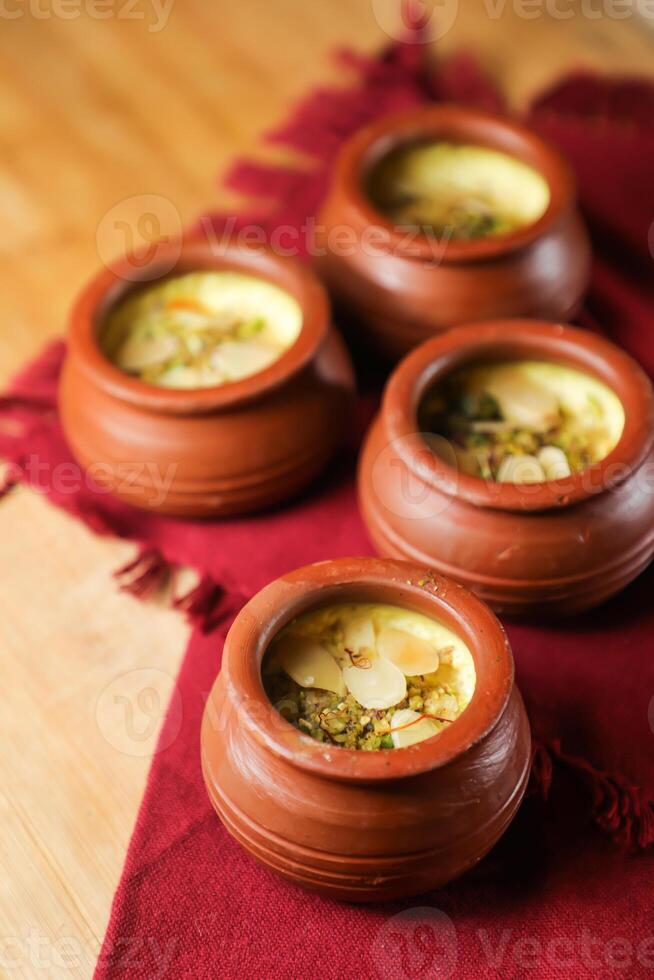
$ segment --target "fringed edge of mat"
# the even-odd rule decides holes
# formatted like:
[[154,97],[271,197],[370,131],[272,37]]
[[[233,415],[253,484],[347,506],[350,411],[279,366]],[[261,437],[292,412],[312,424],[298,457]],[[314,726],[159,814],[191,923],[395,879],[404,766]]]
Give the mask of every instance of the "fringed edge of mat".
[[[246,597],[237,590],[229,590],[208,574],[203,574],[198,582],[181,595],[172,594],[170,606],[184,613],[188,622],[205,633],[211,632],[245,603]],[[173,586],[180,566],[167,560],[159,550],[144,543],[134,558],[115,571],[114,577],[119,584],[120,590],[142,600],[146,600],[161,592],[169,585]]]
[[549,798],[553,783],[559,770],[565,770],[584,786],[590,797],[590,816],[594,823],[624,852],[633,853],[645,850],[654,844],[654,799],[619,773],[610,773],[598,768],[586,759],[564,751],[559,740],[540,741],[536,739],[533,744],[530,786],[530,792],[537,794],[546,802]]

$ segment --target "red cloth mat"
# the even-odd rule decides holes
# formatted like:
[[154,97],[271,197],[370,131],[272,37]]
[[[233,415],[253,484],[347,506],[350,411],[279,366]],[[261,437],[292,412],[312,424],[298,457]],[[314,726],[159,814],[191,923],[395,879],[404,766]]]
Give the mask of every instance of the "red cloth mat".
[[[134,511],[89,485],[72,463],[56,415],[56,383],[65,347],[57,342],[24,371],[0,402],[0,452],[9,462],[3,490],[24,481],[99,531],[134,539],[143,547],[134,563],[120,573],[123,587],[147,597],[179,563],[192,565],[203,574],[198,587],[176,601],[197,624],[177,682],[178,708],[165,724],[129,850],[96,974],[97,978],[317,978],[548,977],[641,977],[654,973],[654,862],[651,853],[627,854],[654,841],[654,812],[647,799],[654,789],[654,616],[651,569],[620,597],[591,614],[551,627],[509,625],[519,681],[537,737],[543,740],[535,758],[536,783],[550,800],[531,795],[503,840],[475,870],[443,890],[396,906],[352,907],[310,896],[263,871],[229,838],[208,804],[199,769],[199,729],[204,701],[219,667],[222,644],[230,619],[245,599],[283,571],[314,560],[372,551],[357,512],[353,485],[354,451],[301,499],[265,515],[224,522],[185,522]],[[653,85],[580,76],[567,80],[533,104],[529,123],[563,148],[576,168],[596,251],[592,288],[582,322],[603,329],[654,373],[654,295],[649,223],[654,217]],[[443,98],[499,107],[500,98],[465,57],[428,72],[420,45],[397,45],[377,59],[340,56],[357,77],[352,87],[314,93],[272,139],[310,154],[316,169],[283,170],[241,162],[229,178],[232,187],[278,201],[261,223],[269,230],[283,223],[299,228],[320,202],[333,156],[344,137],[371,117],[422,101]],[[375,400],[361,401],[361,431]],[[212,216],[204,228],[223,229],[226,216]]]

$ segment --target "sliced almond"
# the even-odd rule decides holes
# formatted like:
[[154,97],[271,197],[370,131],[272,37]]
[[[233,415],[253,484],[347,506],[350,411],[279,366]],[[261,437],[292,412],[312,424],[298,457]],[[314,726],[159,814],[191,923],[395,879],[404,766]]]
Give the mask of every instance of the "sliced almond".
[[212,355],[211,360],[212,365],[227,376],[231,380],[237,380],[258,372],[269,366],[277,358],[278,354],[273,348],[254,341],[238,341],[226,340],[221,342]]
[[556,425],[560,415],[558,402],[554,394],[528,377],[516,367],[509,366],[497,370],[488,381],[486,389],[498,402],[503,418],[517,428],[524,428],[537,432],[544,432]]
[[139,371],[163,363],[175,356],[178,350],[179,343],[177,338],[168,334],[161,334],[157,336],[149,336],[136,332],[129,336],[120,347],[116,356],[116,364],[125,371]]
[[426,641],[406,631],[391,627],[387,627],[381,630],[377,642],[377,648],[379,655],[393,663],[407,676],[412,676],[432,673],[438,669],[439,663],[439,656],[436,648]]
[[302,687],[309,688],[313,687],[334,692],[338,695],[346,695],[346,690],[342,672],[336,661],[323,646],[311,638],[289,634],[278,641],[276,645],[276,653],[282,668],[294,681]]
[[366,668],[354,666],[344,668],[342,674],[348,690],[362,707],[373,710],[387,709],[394,706],[404,699],[406,695],[406,679],[401,670],[388,660],[379,657]]
[[501,482],[507,482],[517,484],[530,484],[546,481],[545,472],[536,456],[530,455],[507,455],[502,460],[498,469],[497,480]]
[[472,432],[480,434],[501,434],[511,432],[514,425],[510,422],[502,420],[501,421],[489,420],[487,421],[476,421],[472,423],[470,427]]
[[565,478],[571,476],[571,469],[566,454],[561,448],[554,446],[544,446],[537,454],[538,460],[545,473],[546,479],[552,480]]
[[360,654],[363,650],[370,651],[374,651],[376,641],[374,627],[372,621],[368,616],[362,615],[356,615],[343,620],[344,645],[347,651],[356,654]]
[[432,720],[411,709],[401,709],[393,715],[391,722],[391,736],[395,748],[404,748],[427,739],[438,733],[439,730]]

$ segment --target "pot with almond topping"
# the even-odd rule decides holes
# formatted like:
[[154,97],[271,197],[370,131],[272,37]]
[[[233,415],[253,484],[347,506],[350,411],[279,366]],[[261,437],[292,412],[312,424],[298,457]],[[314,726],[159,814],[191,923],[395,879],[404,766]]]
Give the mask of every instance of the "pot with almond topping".
[[331,325],[329,305],[323,288],[309,269],[265,250],[226,245],[218,253],[208,242],[159,244],[147,260],[128,256],[102,271],[81,294],[71,316],[68,350],[60,388],[61,422],[74,455],[88,469],[90,478],[136,506],[184,516],[224,515],[259,510],[292,496],[319,473],[342,442],[353,397],[354,379],[347,350]]
[[172,388],[191,389],[213,387],[255,375],[273,363],[296,342],[302,326],[302,313],[299,303],[291,294],[265,279],[228,270],[206,270],[170,277],[131,293],[109,313],[100,341],[104,353],[117,367],[149,384]]
[[362,513],[374,543],[382,554],[429,563],[473,589],[497,610],[518,616],[576,612],[596,605],[622,589],[648,565],[654,553],[654,394],[647,376],[628,355],[600,336],[561,324],[513,320],[468,325],[424,344],[401,362],[387,384],[380,413],[370,429],[359,462],[359,494]]
[[329,606],[301,616],[278,634],[265,656],[262,669],[263,684],[272,703],[288,721],[317,740],[349,748],[369,750],[398,748],[433,736],[457,719],[469,702],[474,688],[474,665],[469,651],[458,637],[433,619],[392,605],[360,603]]
[[572,173],[558,151],[519,123],[471,106],[428,103],[393,113],[365,125],[343,143],[332,169],[330,184],[318,219],[316,260],[324,280],[341,305],[351,311],[351,327],[358,330],[365,345],[395,360],[434,335],[457,325],[502,317],[537,317],[568,320],[576,313],[590,278],[590,242],[579,213]]
[[204,778],[211,801],[228,831],[261,863],[294,882],[342,900],[373,901],[411,896],[443,884],[473,866],[493,845],[516,813],[529,773],[530,737],[525,711],[514,683],[512,656],[501,624],[481,601],[452,581],[408,562],[355,558],[323,562],[291,572],[262,590],[239,613],[226,639],[221,670],[207,702],[202,726],[201,749]]

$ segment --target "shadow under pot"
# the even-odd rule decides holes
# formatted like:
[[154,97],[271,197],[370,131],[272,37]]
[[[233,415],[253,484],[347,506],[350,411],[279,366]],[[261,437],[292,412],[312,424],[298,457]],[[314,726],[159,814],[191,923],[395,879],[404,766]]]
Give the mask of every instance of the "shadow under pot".
[[241,610],[226,639],[221,670],[206,705],[201,734],[202,771],[210,799],[228,832],[263,865],[295,883],[336,899],[364,902],[413,896],[444,884],[478,863],[504,832],[522,800],[529,772],[531,739],[525,709],[515,684],[512,654],[500,623],[486,606],[458,584],[407,562],[353,558],[319,563],[294,571],[267,586]]
[[72,312],[59,398],[63,429],[74,455],[86,467],[90,478],[135,506],[182,516],[231,515],[270,506],[295,494],[321,471],[341,443],[354,393],[354,377],[346,347],[330,323],[330,310],[324,289],[310,270],[270,252],[227,246],[218,256],[207,243],[158,245],[151,260],[137,263],[128,257],[103,270],[81,293]]
[[365,340],[385,355],[396,358],[446,328],[478,320],[523,316],[566,321],[574,314],[587,287],[590,273],[590,243],[577,209],[574,183],[567,165],[556,150],[531,131],[503,117],[471,108],[453,105],[429,105],[386,117],[362,129],[345,144],[336,162],[328,195],[319,219],[318,266],[333,295],[352,312]]
[[468,586],[498,611],[514,615],[567,614],[591,608],[620,591],[648,565],[654,553],[654,395],[648,377],[628,355],[603,338],[572,327],[533,321],[507,321],[461,327],[425,343],[401,361],[387,384],[380,412],[369,430],[360,459],[358,479],[360,507],[371,538],[380,554],[424,563]]

